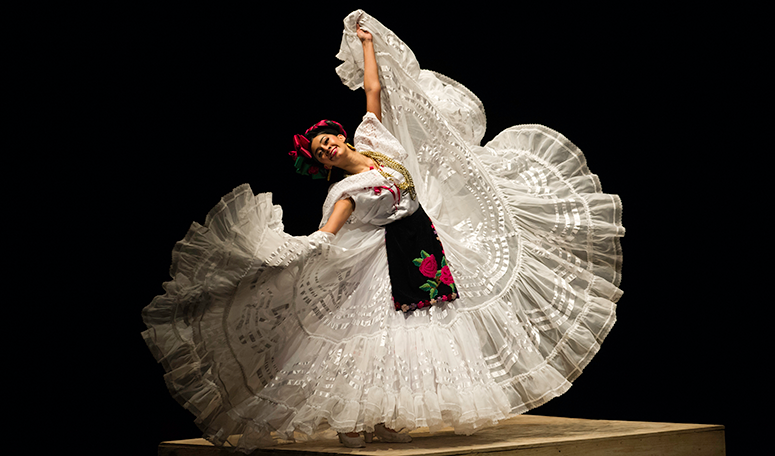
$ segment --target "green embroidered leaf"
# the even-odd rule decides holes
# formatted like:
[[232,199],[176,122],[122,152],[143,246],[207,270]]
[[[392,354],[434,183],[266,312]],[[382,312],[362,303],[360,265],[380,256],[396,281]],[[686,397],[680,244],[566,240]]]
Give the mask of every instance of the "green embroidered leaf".
[[437,280],[441,277],[442,271],[440,270],[438,270],[435,277]]
[[441,268],[445,267],[447,265],[445,256],[442,256],[441,264]]
[[430,295],[430,299],[433,299],[437,297],[438,295],[438,289],[435,288],[431,290]]
[[422,258],[417,258],[413,260],[413,264],[418,267],[420,267],[422,263]]
[[454,283],[453,283],[449,285],[452,290],[453,293],[456,293],[456,288]]
[[430,291],[436,288],[426,283],[424,284],[422,284],[419,288],[424,291]]
[[421,254],[423,259],[428,257],[431,255],[426,252],[427,251],[421,250]]

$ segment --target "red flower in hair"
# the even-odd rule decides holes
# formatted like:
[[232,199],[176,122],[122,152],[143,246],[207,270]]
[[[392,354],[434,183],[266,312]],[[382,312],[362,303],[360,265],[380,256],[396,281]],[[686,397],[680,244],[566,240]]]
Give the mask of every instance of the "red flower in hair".
[[341,124],[335,121],[327,120],[321,120],[321,121],[312,126],[305,131],[305,135],[311,131],[317,128],[324,127],[332,127],[336,128],[340,131],[342,135],[347,136],[345,131]]
[[305,136],[301,135],[294,135],[293,139],[295,152],[300,152],[304,157],[309,158],[313,158],[309,150],[310,146],[310,142]]

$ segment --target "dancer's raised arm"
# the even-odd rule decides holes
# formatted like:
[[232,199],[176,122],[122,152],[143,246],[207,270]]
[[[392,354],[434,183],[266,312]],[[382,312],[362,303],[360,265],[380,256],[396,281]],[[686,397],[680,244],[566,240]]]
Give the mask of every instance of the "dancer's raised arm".
[[357,34],[363,45],[364,65],[364,82],[363,86],[366,94],[367,107],[367,111],[373,113],[381,122],[381,105],[380,96],[381,86],[379,80],[378,68],[371,33],[360,28],[360,24],[356,24]]

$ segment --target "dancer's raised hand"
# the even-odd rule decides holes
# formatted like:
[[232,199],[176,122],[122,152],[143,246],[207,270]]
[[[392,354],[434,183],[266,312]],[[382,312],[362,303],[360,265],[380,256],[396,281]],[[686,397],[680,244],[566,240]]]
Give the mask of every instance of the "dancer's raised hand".
[[362,42],[371,41],[372,41],[372,34],[366,30],[362,29],[359,23],[357,23],[356,26],[357,35]]

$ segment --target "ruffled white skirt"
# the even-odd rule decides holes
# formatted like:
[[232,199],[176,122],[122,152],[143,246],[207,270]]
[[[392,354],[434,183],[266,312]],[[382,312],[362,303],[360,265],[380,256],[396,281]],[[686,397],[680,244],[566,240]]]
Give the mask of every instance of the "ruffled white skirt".
[[244,451],[286,440],[334,437],[334,432],[371,430],[378,422],[395,429],[455,427],[456,432],[467,434],[538,406],[567,391],[595,353],[615,322],[615,303],[621,295],[621,203],[617,196],[602,193],[597,177],[589,172],[582,152],[559,133],[539,125],[522,125],[505,130],[484,146],[479,146],[486,119],[480,101],[461,85],[439,74],[421,70],[410,49],[375,19],[358,10],[347,17],[339,56],[344,62],[337,70],[345,84],[355,89],[362,80],[360,43],[355,35],[355,20],[373,33],[382,72],[384,123],[408,151],[410,169],[422,204],[440,235],[461,298],[444,306],[418,310],[407,316],[393,308],[383,228],[354,223],[333,239],[321,233],[296,238],[283,232],[280,206],[272,206],[270,194],[254,195],[247,184],[234,189],[210,212],[204,225],[194,224],[173,252],[172,279],[144,311],[145,341],[168,372],[164,378],[173,396],[193,413],[206,438],[218,445],[233,444]]

